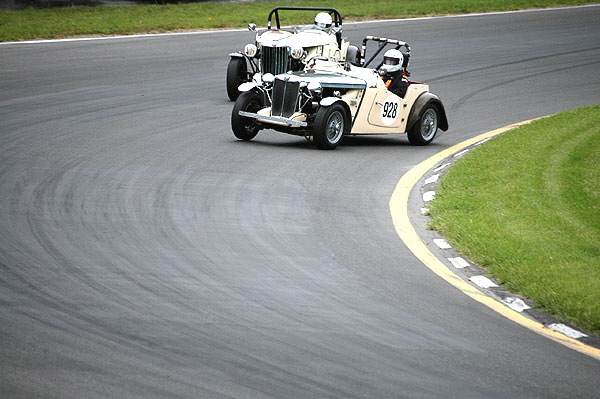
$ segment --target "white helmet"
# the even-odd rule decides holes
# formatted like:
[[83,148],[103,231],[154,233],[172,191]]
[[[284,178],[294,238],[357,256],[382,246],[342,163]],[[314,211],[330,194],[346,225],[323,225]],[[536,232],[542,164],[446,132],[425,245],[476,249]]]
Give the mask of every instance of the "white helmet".
[[384,55],[384,60],[383,64],[381,68],[387,73],[391,73],[396,72],[402,69],[404,58],[402,52],[397,49],[389,49]]
[[316,15],[315,20],[315,24],[318,28],[323,29],[327,29],[331,28],[332,24],[332,18],[330,14],[323,12],[321,12]]

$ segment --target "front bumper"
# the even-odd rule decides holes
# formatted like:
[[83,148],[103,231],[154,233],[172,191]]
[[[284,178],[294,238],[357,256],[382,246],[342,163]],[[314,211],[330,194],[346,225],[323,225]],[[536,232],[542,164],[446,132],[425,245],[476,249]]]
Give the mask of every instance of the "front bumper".
[[296,113],[290,118],[281,117],[277,116],[270,116],[247,112],[245,111],[239,111],[239,116],[246,117],[256,119],[260,122],[264,122],[276,124],[284,126],[295,127],[307,127],[308,123],[304,121],[294,120],[294,118],[302,117],[306,117],[304,114]]

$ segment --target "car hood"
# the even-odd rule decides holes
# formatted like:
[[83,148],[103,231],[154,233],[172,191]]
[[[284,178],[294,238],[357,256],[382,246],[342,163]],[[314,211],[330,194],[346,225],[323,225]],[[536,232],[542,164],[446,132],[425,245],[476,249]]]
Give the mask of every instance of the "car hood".
[[279,79],[293,81],[306,82],[309,86],[317,84],[324,88],[334,88],[357,89],[364,89],[368,86],[365,80],[358,77],[351,76],[341,73],[327,73],[315,71],[307,71],[305,72],[296,72],[278,75],[274,78]]

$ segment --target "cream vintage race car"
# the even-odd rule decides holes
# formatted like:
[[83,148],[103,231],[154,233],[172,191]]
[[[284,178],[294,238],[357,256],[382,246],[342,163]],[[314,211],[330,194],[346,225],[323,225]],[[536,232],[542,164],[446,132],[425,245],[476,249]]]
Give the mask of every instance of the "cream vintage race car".
[[[380,63],[375,69],[367,67],[387,45],[406,51],[407,59],[411,49],[406,42],[369,36],[364,39],[358,67],[349,62],[337,62],[316,58],[310,61],[303,71],[275,75],[265,74],[260,84],[249,82],[243,84],[238,88],[242,93],[235,102],[231,117],[231,126],[234,134],[238,139],[251,141],[261,129],[270,129],[311,139],[319,149],[335,149],[345,135],[406,134],[411,145],[426,145],[432,142],[439,129],[445,131],[449,128],[444,107],[440,99],[430,92],[428,84],[410,81],[406,93],[403,98],[389,91],[379,73]],[[365,62],[368,42],[378,42],[378,50]]]
[[[239,96],[238,88],[242,83],[253,81],[260,83],[262,75],[268,73],[275,75],[291,71],[302,71],[305,67],[306,62],[314,57],[323,57],[331,61],[344,61],[348,52],[349,42],[342,37],[342,16],[336,9],[330,8],[302,7],[276,7],[268,14],[267,29],[256,33],[255,42],[247,44],[242,52],[231,53],[227,70],[226,83],[228,97],[233,101]],[[293,13],[305,15],[315,21],[313,25],[282,27],[280,15],[286,13],[289,17]],[[355,56],[358,47],[351,46],[351,55]],[[256,31],[256,24],[249,24],[250,31]]]

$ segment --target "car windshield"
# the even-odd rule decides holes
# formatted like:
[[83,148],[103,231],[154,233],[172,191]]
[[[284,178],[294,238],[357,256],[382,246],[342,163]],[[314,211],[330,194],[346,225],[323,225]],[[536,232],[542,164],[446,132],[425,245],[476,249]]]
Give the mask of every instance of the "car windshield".
[[313,31],[324,32],[329,33],[331,30],[331,28],[327,28],[325,29],[321,28],[314,24],[310,25],[306,25],[298,27],[297,30],[300,31],[304,32],[309,31]]

